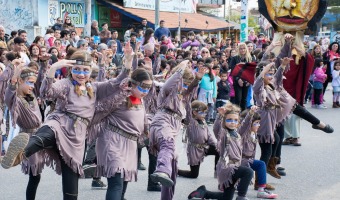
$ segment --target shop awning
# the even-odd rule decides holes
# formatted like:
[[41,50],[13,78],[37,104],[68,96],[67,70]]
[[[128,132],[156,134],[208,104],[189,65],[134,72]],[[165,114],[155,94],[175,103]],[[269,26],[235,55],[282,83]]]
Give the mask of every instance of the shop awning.
[[[181,13],[181,30],[184,31],[191,31],[189,30],[198,31],[202,30],[207,31],[217,31],[226,30],[233,27],[233,25],[229,23],[222,19],[214,17],[208,16],[198,13]],[[141,21],[144,18],[146,18],[150,26],[154,27],[155,21],[155,11],[153,10],[138,9],[130,8],[126,8],[121,5],[115,3],[108,0],[98,0],[98,2],[120,13],[137,21]],[[179,25],[179,13],[175,12],[160,12],[159,20],[164,20],[166,23],[166,27],[172,30],[177,30]]]

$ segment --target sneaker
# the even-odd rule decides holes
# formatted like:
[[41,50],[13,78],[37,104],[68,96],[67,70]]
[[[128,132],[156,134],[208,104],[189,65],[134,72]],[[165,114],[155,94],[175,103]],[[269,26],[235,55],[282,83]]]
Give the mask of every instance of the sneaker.
[[107,189],[107,185],[103,183],[100,179],[93,179],[92,184],[92,189],[97,190],[105,190]]
[[189,194],[188,199],[197,198],[199,198],[204,199],[205,195],[207,191],[206,192],[206,187],[203,185],[199,187],[194,191]]
[[96,167],[96,164],[92,163],[94,164],[86,164],[83,166],[84,174],[85,178],[93,178],[94,176],[95,171]]
[[317,105],[316,108],[319,109],[326,109],[327,107],[325,105],[321,104],[319,105]]
[[150,175],[151,180],[156,183],[158,182],[161,183],[162,186],[168,187],[172,187],[174,184],[174,183],[166,173],[160,172],[154,172],[154,173]]
[[266,190],[262,191],[259,191],[257,194],[257,198],[271,199],[275,199],[279,196],[276,194],[274,194]]
[[138,164],[138,170],[146,170],[146,168],[140,161]]
[[8,169],[17,165],[20,164],[24,157],[23,153],[26,146],[27,146],[29,139],[29,135],[25,133],[20,133],[20,134],[13,138],[8,148],[6,153],[1,162],[2,167],[6,169]]

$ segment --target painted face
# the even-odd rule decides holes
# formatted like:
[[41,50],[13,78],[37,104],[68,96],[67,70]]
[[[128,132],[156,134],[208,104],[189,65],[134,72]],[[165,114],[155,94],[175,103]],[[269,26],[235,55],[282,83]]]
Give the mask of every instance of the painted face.
[[252,127],[251,128],[252,132],[257,133],[258,130],[260,126],[260,120],[256,120],[252,123]]
[[268,13],[270,17],[278,26],[284,30],[288,31],[303,30],[307,29],[307,25],[309,21],[313,18],[316,13],[317,12],[320,0],[264,0],[267,8]]
[[206,114],[207,116],[207,111],[194,111],[193,114],[196,119],[201,120],[205,119]]
[[34,85],[37,79],[38,78],[34,76],[30,76],[28,77],[24,80],[21,79],[19,83],[19,85],[18,90],[22,91],[22,92],[24,95],[31,94],[33,93]]
[[264,77],[264,80],[265,84],[269,84],[272,80],[274,77],[274,71],[272,70],[268,72],[267,72]]
[[71,70],[72,78],[80,84],[83,85],[89,80],[91,73],[91,68],[90,66],[82,65],[74,65]]
[[225,118],[225,122],[224,122],[226,127],[229,129],[233,129],[232,130],[237,128],[239,121],[239,115],[237,114],[227,114]]
[[[150,88],[146,88],[139,85],[134,85],[132,91],[131,89],[132,96],[136,97],[137,98],[141,99],[147,95],[150,90]],[[145,84],[150,85],[152,84],[152,80],[146,80],[141,83]]]

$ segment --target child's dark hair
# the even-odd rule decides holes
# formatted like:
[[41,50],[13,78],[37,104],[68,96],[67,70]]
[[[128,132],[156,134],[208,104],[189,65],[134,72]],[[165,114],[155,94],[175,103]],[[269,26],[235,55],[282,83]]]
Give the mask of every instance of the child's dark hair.
[[213,82],[214,78],[215,78],[212,72],[212,70],[209,65],[210,64],[206,64],[204,65],[207,69],[208,67],[209,72],[210,73],[208,73],[210,78],[210,82]]
[[40,68],[38,63],[34,61],[31,61],[28,65],[27,67],[33,70],[38,71],[39,69]]
[[139,59],[138,62],[138,67],[142,67],[142,64],[145,65],[145,61],[143,59]]
[[96,68],[93,68],[91,73],[90,78],[94,80],[97,79],[99,72],[99,68],[95,67]]
[[192,111],[206,111],[208,108],[208,106],[202,102],[197,100],[196,100],[192,102],[191,105]]
[[[252,117],[252,124],[254,121],[261,120],[261,118],[260,114],[259,114],[256,112],[255,112]],[[247,115],[249,113],[249,109],[245,110],[240,114],[240,116],[243,120]]]
[[228,75],[228,72],[224,70],[221,70],[220,72],[220,76],[225,75],[229,76]]
[[314,64],[313,73],[315,69],[319,67],[320,67],[321,62],[323,62],[323,60],[319,58],[316,58]]
[[24,68],[23,68],[20,74],[20,77],[22,80],[26,80],[28,77],[33,76],[37,77],[37,73],[36,71],[26,67]]
[[16,59],[21,58],[21,57],[19,53],[9,52],[5,55],[7,60],[11,62]]

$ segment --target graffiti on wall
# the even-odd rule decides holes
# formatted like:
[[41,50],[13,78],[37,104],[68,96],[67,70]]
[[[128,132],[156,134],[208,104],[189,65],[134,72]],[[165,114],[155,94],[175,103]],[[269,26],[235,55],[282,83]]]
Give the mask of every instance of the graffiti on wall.
[[24,1],[20,0],[0,0],[0,24],[4,26],[6,30],[6,34],[13,30],[24,29],[26,25],[27,26],[33,26],[33,12],[34,10],[32,4],[32,0],[28,0]]
[[48,3],[48,25],[53,26],[55,24],[55,20],[59,17],[60,17],[59,10],[59,6],[58,8],[59,2],[56,0],[49,0]]

